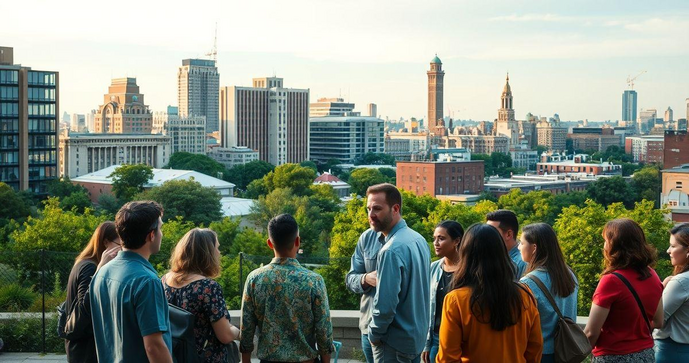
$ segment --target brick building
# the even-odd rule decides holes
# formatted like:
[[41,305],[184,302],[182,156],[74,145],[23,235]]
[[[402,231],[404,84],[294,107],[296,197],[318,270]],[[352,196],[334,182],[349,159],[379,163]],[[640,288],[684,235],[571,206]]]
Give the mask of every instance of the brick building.
[[484,177],[484,165],[483,161],[464,161],[460,162],[397,162],[397,187],[411,192],[420,196],[425,194],[429,194],[434,197],[438,195],[467,194],[478,194],[483,191]]
[[672,168],[689,163],[689,139],[687,136],[687,131],[681,131],[667,130],[664,135],[663,168],[667,169]]

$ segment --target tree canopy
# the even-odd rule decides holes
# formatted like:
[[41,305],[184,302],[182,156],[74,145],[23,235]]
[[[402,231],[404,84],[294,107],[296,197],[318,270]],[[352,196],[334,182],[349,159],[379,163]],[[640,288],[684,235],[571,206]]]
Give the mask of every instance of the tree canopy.
[[109,176],[112,180],[112,190],[116,197],[121,200],[126,201],[132,200],[133,197],[144,190],[144,186],[153,176],[152,167],[144,164],[125,164],[115,169]]
[[176,152],[171,155],[168,164],[163,168],[168,168],[184,170],[193,170],[215,178],[223,179],[228,174],[226,168],[221,164],[215,160],[205,155],[198,154],[194,154],[187,152]]
[[171,180],[164,183],[160,186],[154,187],[138,195],[136,199],[153,200],[161,204],[165,210],[163,220],[175,219],[176,217],[180,217],[184,220],[197,224],[207,225],[214,221],[222,219],[221,204],[220,202],[221,198],[220,194],[212,187],[204,187],[198,182],[192,179],[190,180]]

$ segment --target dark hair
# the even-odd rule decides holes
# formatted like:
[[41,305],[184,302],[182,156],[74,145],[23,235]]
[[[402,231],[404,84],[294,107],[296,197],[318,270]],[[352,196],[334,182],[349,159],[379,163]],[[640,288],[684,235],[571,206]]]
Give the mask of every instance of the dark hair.
[[213,278],[218,277],[221,267],[220,256],[216,249],[217,238],[217,234],[213,231],[209,229],[193,228],[182,237],[173,250],[170,260],[170,269],[179,275],[173,280],[180,285],[191,274],[198,274],[206,277]]
[[137,249],[142,247],[146,242],[146,238],[149,233],[158,229],[158,218],[163,216],[163,209],[161,205],[153,201],[134,201],[125,204],[117,213],[115,221],[117,232],[122,240],[123,246],[128,249]]
[[493,330],[501,331],[515,324],[520,320],[523,303],[520,285],[514,281],[514,272],[512,262],[508,255],[507,249],[499,232],[495,227],[485,224],[476,223],[469,227],[462,240],[459,252],[459,264],[453,278],[452,284],[453,288],[469,287],[471,291],[470,306],[471,312],[480,322],[489,324]]
[[111,221],[107,221],[100,224],[96,229],[86,247],[82,251],[76,259],[77,262],[85,259],[93,261],[97,264],[100,263],[103,253],[106,249],[106,242],[113,242],[119,238],[116,230],[115,223]]
[[654,266],[656,258],[656,252],[654,248],[647,243],[644,232],[637,222],[626,218],[621,218],[607,222],[603,229],[603,235],[608,239],[608,249],[604,248],[605,266],[604,274],[617,270],[627,268],[633,269],[640,274],[640,281],[650,277],[649,267]]
[[366,196],[377,193],[384,193],[386,202],[390,208],[396,204],[399,205],[400,210],[399,213],[402,214],[402,197],[400,191],[393,185],[389,183],[382,183],[374,185],[368,187],[366,192]]
[[542,267],[546,269],[550,277],[553,291],[557,296],[566,297],[572,294],[576,286],[576,283],[571,271],[566,264],[555,232],[551,226],[545,223],[534,223],[522,227],[522,236],[528,243],[537,245],[536,252],[528,263],[527,274],[537,269]]
[[294,243],[298,234],[299,228],[295,219],[290,214],[281,214],[269,220],[268,227],[269,237],[273,244],[275,249],[279,252],[285,252],[294,246]]
[[486,217],[487,221],[494,221],[500,223],[500,229],[505,230],[512,230],[515,239],[517,235],[519,230],[519,223],[516,214],[512,211],[504,209],[501,209],[488,213]]
[[[689,223],[686,223],[675,226],[670,232],[672,236],[674,236],[676,241],[680,244],[686,248],[689,248]],[[673,272],[673,276],[684,272],[689,271],[689,263],[682,266],[675,266]]]
[[458,239],[459,237],[460,241],[464,234],[464,230],[460,223],[450,220],[445,220],[438,224],[435,228],[444,228],[452,240]]

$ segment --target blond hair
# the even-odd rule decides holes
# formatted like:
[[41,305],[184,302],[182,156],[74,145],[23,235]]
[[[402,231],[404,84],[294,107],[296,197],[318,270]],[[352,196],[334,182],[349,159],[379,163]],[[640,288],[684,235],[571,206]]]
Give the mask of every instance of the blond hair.
[[109,242],[115,242],[119,237],[116,228],[115,223],[111,221],[107,221],[100,224],[96,229],[87,245],[77,257],[75,261],[90,260],[97,264],[99,264],[103,253],[106,249],[106,244]]
[[217,233],[209,229],[194,228],[185,234],[176,245],[172,253],[170,260],[171,271],[176,274],[173,278],[173,281],[178,284],[182,284],[190,274],[198,274],[206,277],[213,278],[217,277],[220,272],[220,257],[216,250]]

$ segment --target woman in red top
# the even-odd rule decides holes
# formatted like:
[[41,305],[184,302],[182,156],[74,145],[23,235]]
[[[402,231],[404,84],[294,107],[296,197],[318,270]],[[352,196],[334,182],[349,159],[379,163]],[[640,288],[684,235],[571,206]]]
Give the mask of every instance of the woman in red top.
[[[662,292],[663,286],[657,274],[651,267],[655,263],[656,252],[646,241],[643,230],[637,223],[629,219],[616,219],[607,223],[603,229],[605,269],[593,297],[592,305],[585,331],[593,348],[594,362],[655,362],[653,347],[652,328],[661,326],[663,321]],[[643,315],[635,297],[623,280],[628,281],[643,305]]]

